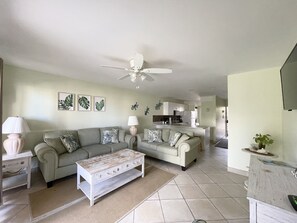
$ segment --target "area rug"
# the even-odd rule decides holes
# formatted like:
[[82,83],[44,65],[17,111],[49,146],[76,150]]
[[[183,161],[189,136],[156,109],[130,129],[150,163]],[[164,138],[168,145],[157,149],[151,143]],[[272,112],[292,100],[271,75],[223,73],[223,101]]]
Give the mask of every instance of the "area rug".
[[217,144],[216,142],[215,147],[218,147],[228,149],[228,139],[221,139]]
[[53,187],[29,194],[32,222],[57,222],[61,223],[76,222],[92,222],[113,223],[127,214],[131,210],[140,204],[146,199],[175,177],[176,175],[152,166],[145,167],[145,178],[138,178],[131,182],[104,196],[96,201],[95,205],[91,207],[89,205],[89,200],[85,197],[81,191],[76,189],[76,177],[72,177],[60,182],[55,183]]

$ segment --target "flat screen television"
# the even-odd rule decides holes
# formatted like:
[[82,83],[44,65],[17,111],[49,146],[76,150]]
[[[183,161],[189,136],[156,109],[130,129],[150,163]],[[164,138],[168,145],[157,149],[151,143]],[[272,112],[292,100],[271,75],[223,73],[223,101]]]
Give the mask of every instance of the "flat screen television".
[[292,110],[296,110],[297,108],[297,43],[282,67],[280,71],[281,81],[282,92],[283,104],[283,109],[291,111]]

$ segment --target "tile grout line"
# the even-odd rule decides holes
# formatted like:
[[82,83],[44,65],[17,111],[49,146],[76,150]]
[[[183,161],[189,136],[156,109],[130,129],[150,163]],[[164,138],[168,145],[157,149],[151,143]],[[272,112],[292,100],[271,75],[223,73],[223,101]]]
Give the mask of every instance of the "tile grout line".
[[195,220],[195,217],[193,213],[186,200],[180,189],[178,183],[177,185],[178,189],[182,196],[184,201],[186,204],[188,208],[191,213],[194,220]]

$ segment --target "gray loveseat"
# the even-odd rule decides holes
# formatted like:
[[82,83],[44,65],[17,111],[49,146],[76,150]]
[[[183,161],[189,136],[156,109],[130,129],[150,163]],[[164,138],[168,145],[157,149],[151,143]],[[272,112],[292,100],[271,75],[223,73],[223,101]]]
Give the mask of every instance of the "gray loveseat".
[[[61,130],[44,132],[43,135],[44,142],[37,144],[34,149],[36,155],[38,159],[39,166],[43,176],[48,186],[51,186],[53,181],[76,173],[77,169],[76,164],[77,161],[104,154],[115,152],[122,149],[128,148],[132,149],[133,144],[136,138],[125,133],[125,130],[123,130],[118,127],[109,127],[107,128],[90,128],[75,130]],[[51,142],[61,138],[59,137],[61,136],[69,134],[73,135],[77,142],[79,143],[80,147],[73,152],[69,152],[61,148],[61,144],[56,142],[53,146]],[[102,144],[103,140],[103,130],[119,129],[118,134],[118,142],[116,143]]]
[[148,156],[155,158],[175,164],[179,165],[184,172],[190,163],[197,160],[198,156],[199,145],[201,141],[199,137],[194,137],[192,132],[180,132],[186,134],[191,137],[186,140],[181,142],[176,146],[170,146],[170,136],[176,133],[176,131],[168,129],[159,129],[161,132],[161,141],[157,142],[149,142],[147,134],[148,129],[145,129],[144,132],[145,133],[137,134],[137,150],[144,153]]

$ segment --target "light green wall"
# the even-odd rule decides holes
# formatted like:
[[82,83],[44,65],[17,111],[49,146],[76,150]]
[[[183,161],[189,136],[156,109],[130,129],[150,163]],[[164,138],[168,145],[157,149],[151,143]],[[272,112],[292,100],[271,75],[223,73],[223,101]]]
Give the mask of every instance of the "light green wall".
[[[116,126],[121,126],[126,129],[128,129],[127,123],[129,114],[138,116],[140,126],[137,127],[141,131],[144,127],[151,126],[152,122],[152,115],[161,114],[162,110],[156,111],[155,104],[160,101],[158,97],[142,94],[136,90],[134,91],[106,86],[103,84],[99,84],[43,73],[16,67],[5,65],[4,70],[3,112],[3,121],[9,116],[22,116],[28,121],[29,127],[33,130],[64,129],[75,129],[93,127]],[[58,92],[68,92],[78,94],[84,94],[94,96],[102,96],[106,97],[106,112],[85,112],[73,111],[58,111],[57,106],[57,98]],[[136,102],[140,103],[137,111],[131,110],[131,105]],[[149,115],[145,116],[144,112],[147,105],[150,109]]]
[[270,133],[275,141],[273,145],[269,146],[268,150],[278,155],[280,159],[283,157],[282,142],[282,102],[280,78],[279,68],[270,68],[272,69],[261,70],[233,75],[228,75],[228,104],[229,136],[228,163],[228,167],[240,170],[248,170],[247,167],[249,164],[250,154],[242,151],[242,148],[248,148],[253,141],[253,136],[257,133]]

